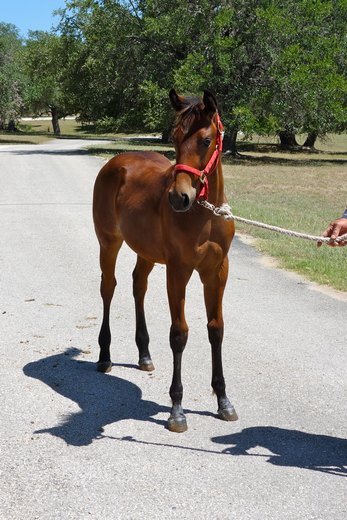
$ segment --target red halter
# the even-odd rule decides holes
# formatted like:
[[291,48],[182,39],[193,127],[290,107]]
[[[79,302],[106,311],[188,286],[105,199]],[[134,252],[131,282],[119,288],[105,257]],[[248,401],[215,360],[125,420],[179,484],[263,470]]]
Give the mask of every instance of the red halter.
[[223,132],[223,126],[220,119],[218,112],[216,112],[217,138],[216,136],[216,147],[209,161],[206,166],[203,170],[199,170],[195,168],[188,165],[182,164],[176,164],[174,167],[174,172],[180,171],[184,171],[195,175],[199,178],[202,185],[197,200],[202,199],[207,200],[208,196],[208,177],[217,167],[220,156],[222,152]]

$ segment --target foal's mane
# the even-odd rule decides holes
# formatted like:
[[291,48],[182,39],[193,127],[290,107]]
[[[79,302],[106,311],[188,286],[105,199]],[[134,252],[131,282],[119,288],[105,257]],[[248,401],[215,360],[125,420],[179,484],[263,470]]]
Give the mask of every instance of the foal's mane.
[[204,104],[201,99],[197,97],[188,96],[183,99],[184,108],[180,111],[177,114],[173,129],[173,135],[179,131],[183,132],[183,134],[186,134],[192,126],[195,121],[199,121],[201,120],[204,108]]

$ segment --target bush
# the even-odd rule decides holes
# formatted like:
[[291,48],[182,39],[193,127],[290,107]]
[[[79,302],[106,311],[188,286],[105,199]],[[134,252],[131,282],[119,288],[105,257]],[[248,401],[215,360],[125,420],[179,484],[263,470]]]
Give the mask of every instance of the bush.
[[113,133],[118,132],[119,128],[119,120],[113,117],[105,116],[102,118],[97,120],[95,124],[95,129],[97,133]]

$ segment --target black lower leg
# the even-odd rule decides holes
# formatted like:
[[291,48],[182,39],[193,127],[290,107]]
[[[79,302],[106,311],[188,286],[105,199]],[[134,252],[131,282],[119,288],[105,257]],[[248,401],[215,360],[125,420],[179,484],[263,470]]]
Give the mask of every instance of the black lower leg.
[[135,341],[138,349],[139,355],[139,369],[147,371],[154,371],[154,366],[150,355],[149,348],[149,337],[146,324],[145,317],[143,313],[136,313],[136,328]]
[[108,372],[111,370],[112,366],[110,355],[111,334],[110,330],[109,321],[109,308],[104,313],[103,322],[100,331],[98,340],[100,348],[99,359],[97,365],[97,370],[101,372]]
[[218,405],[218,415],[221,419],[229,421],[236,420],[238,419],[236,412],[233,406],[230,402],[226,394],[226,390],[225,381],[223,373],[222,357],[221,352],[222,348],[223,328],[208,327],[209,340],[210,340],[212,352],[212,380],[211,384],[214,391],[216,393]]
[[97,370],[101,372],[108,372],[111,370],[112,366],[110,354],[111,334],[109,321],[110,311],[110,304],[114,291],[116,284],[114,277],[112,281],[107,284],[104,276],[102,276],[101,285],[101,293],[103,301],[103,319],[100,331],[98,340],[100,349],[99,358],[97,366]]
[[149,274],[155,265],[140,257],[138,257],[136,266],[133,272],[133,294],[135,303],[136,327],[135,339],[139,354],[139,368],[146,371],[150,371],[154,370],[154,366],[152,362],[149,350],[149,337],[147,329],[144,308],[144,301],[147,288],[147,283]]
[[180,331],[171,326],[170,337],[170,343],[173,354],[173,374],[172,383],[170,389],[170,395],[172,402],[172,407],[170,416],[168,422],[168,430],[179,433],[187,430],[187,422],[182,408],[183,388],[181,377],[181,371],[182,357],[187,339],[187,332]]

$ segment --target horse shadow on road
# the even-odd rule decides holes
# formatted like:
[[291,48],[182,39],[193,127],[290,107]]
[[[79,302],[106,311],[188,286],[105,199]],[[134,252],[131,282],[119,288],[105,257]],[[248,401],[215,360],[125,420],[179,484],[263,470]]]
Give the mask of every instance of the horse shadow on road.
[[[248,427],[237,433],[212,438],[212,442],[229,446],[223,450],[223,453],[236,456],[260,457],[267,458],[267,462],[277,466],[294,467],[313,470],[335,475],[347,476],[347,439],[340,438],[269,426]],[[264,449],[272,454],[261,453]]]
[[[107,375],[96,372],[94,363],[78,359],[79,349],[71,348],[63,352],[28,364],[23,369],[26,376],[36,379],[46,384],[56,392],[79,406],[80,410],[64,415],[58,425],[49,428],[37,430],[36,434],[47,433],[62,439],[69,445],[86,446],[96,440],[108,437],[102,433],[105,426],[122,420],[131,420],[150,422],[165,427],[166,422],[155,417],[160,413],[169,414],[171,408],[142,399],[142,393],[139,387],[131,382],[113,375]],[[142,441],[131,437],[114,438],[115,440],[145,444],[167,446],[173,448],[220,455],[253,457],[277,466],[302,468],[327,473],[333,475],[347,476],[347,440],[340,438],[269,426],[257,426],[246,428],[239,432],[212,438],[213,443],[226,446],[223,450],[214,450],[210,448],[185,446]],[[199,415],[213,415],[206,412],[188,410]]]
[[59,425],[50,428],[38,430],[34,433],[47,433],[62,438],[68,445],[83,446],[91,444],[94,440],[102,438],[102,434],[104,426],[121,420],[132,419],[139,421],[150,421],[164,426],[166,422],[155,418],[158,413],[163,412],[169,413],[170,409],[150,401],[143,400],[140,388],[131,382],[113,375],[107,375],[96,372],[94,363],[75,359],[81,351],[75,348],[71,348],[63,352],[28,364],[23,369],[25,376],[40,380],[61,395],[78,404],[80,411],[65,415]]

